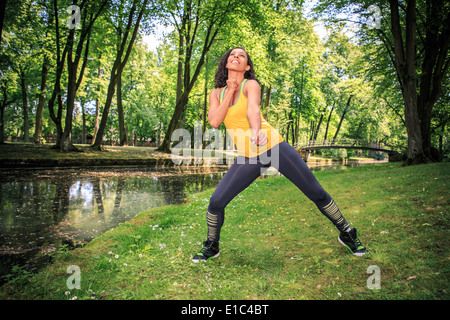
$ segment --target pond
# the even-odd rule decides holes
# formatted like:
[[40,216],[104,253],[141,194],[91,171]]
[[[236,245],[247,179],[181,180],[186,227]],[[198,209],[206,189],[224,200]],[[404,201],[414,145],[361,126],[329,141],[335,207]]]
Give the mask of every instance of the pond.
[[64,243],[70,247],[84,244],[108,230],[134,217],[140,212],[159,206],[182,203],[188,195],[216,186],[227,169],[223,168],[211,169],[206,172],[173,170],[156,171],[148,169],[135,169],[129,168],[112,171],[71,169],[59,170],[19,170],[0,173],[0,277],[9,273],[13,265],[25,265],[29,268],[47,263],[49,259],[49,253],[59,249]]
[[[187,196],[217,186],[228,167],[218,167],[182,169],[178,168],[158,170],[135,167],[131,168],[38,170],[27,169],[0,171],[0,286],[3,282],[2,276],[11,272],[12,266],[17,265],[31,269],[47,264],[51,258],[50,254],[65,244],[70,248],[87,243],[97,236],[136,216],[140,212],[163,205],[183,203]],[[359,164],[348,164],[344,166],[335,164],[330,166],[310,168],[314,170],[340,169]]]

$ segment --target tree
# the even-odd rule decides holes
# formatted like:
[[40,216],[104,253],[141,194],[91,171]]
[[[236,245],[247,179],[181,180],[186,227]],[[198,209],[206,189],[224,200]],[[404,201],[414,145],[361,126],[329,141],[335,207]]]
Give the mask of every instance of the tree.
[[[450,62],[450,57],[448,53],[450,41],[450,4],[443,1],[426,1],[425,8],[416,7],[416,0],[410,0],[405,8],[401,8],[400,4],[394,0],[390,0],[391,20],[391,30],[393,38],[393,44],[394,62],[401,86],[405,107],[405,121],[408,133],[408,164],[423,163],[433,161],[431,154],[431,117],[433,108],[439,97],[441,92],[442,79],[447,72]],[[419,8],[423,10],[425,20],[422,28],[418,29],[417,22],[417,12]],[[405,40],[403,40],[403,31],[401,26],[399,10],[405,10],[405,18],[406,22],[404,28]],[[422,54],[416,52],[418,46]],[[419,32],[419,39],[415,34]]]
[[[112,101],[117,85],[120,81],[122,72],[128,60],[135,41],[138,34],[140,24],[145,12],[146,12],[148,0],[144,0],[140,5],[138,0],[133,0],[132,6],[128,14],[128,19],[120,44],[116,53],[116,57],[110,73],[110,82],[108,88],[106,100],[101,120],[94,144],[93,143],[93,148],[98,149],[102,148],[103,137],[105,130]],[[123,1],[121,4],[123,7]]]
[[[421,1],[411,0],[404,2],[396,0],[389,0],[389,6],[383,5],[378,7],[382,17],[389,17],[380,21],[379,25],[374,28],[368,28],[366,23],[368,14],[366,9],[371,5],[378,4],[371,1],[330,1],[326,0],[317,7],[318,11],[325,13],[338,12],[345,8],[349,9],[360,17],[361,33],[362,40],[373,39],[381,42],[391,61],[391,66],[395,71],[401,90],[404,106],[404,116],[408,137],[408,158],[405,164],[415,164],[433,161],[431,154],[431,120],[433,108],[440,97],[442,84],[449,70],[450,60],[449,50],[450,38],[450,3],[442,0],[430,1]],[[385,69],[391,67],[385,65]]]
[[[42,118],[46,100],[47,88],[48,75],[50,67],[52,52],[52,46],[54,43],[51,39],[51,26],[54,22],[54,16],[51,10],[46,11],[44,7],[49,5],[48,1],[44,1],[38,9],[40,18],[38,18],[39,24],[34,26],[34,33],[40,35],[39,39],[41,43],[39,48],[43,57],[42,58],[41,78],[38,96],[38,104],[36,112],[34,138],[33,136],[34,143],[40,144],[42,136],[42,129],[43,120]],[[38,27],[41,32],[35,32]]]
[[5,134],[5,111],[6,107],[10,105],[16,101],[17,94],[9,94],[10,89],[11,85],[13,88],[16,81],[16,75],[12,72],[7,72],[6,74],[2,74],[0,81],[0,91],[1,95],[0,106],[0,144],[4,144]]
[[129,133],[130,143],[134,145],[140,141],[149,142],[150,139],[158,145],[160,143],[162,132],[162,128],[170,121],[169,117],[172,113],[175,102],[175,93],[173,89],[176,87],[176,78],[172,75],[176,73],[176,67],[173,62],[176,61],[176,53],[171,46],[164,44],[160,45],[156,52],[149,51],[144,45],[138,42],[134,47],[134,49],[130,57],[130,61],[124,69],[122,76],[124,85],[122,89],[122,93],[124,106],[124,117],[127,121],[126,129]]
[[[216,0],[208,2],[204,1],[200,1],[196,2],[189,0],[180,4],[178,1],[167,2],[168,15],[172,18],[168,21],[175,26],[178,38],[178,52],[177,89],[176,88],[177,96],[174,112],[163,140],[158,150],[166,153],[170,153],[171,136],[174,131],[179,125],[189,99],[189,95],[193,88],[204,64],[206,55],[222,29],[229,20],[232,10],[236,11],[243,5],[243,1],[239,0],[229,0],[226,2]],[[196,65],[194,59],[195,50],[199,52]],[[200,46],[198,42],[201,33],[201,41]]]
[[317,138],[320,128],[321,120],[330,106],[331,107],[327,121],[324,137],[324,140],[327,140],[333,113],[340,114],[340,118],[334,135],[332,141],[334,142],[337,138],[347,114],[352,111],[350,103],[355,93],[361,90],[360,85],[359,76],[356,70],[355,66],[361,54],[360,48],[351,42],[349,38],[345,35],[342,24],[338,24],[328,29],[328,35],[324,44],[324,50],[321,58],[322,62],[320,69],[322,76],[320,80],[320,85],[327,107],[322,114],[316,129],[315,137]]
[[7,1],[5,0],[3,1],[1,1],[0,6],[0,43],[2,39],[2,35],[4,20],[6,8],[6,5]]
[[[70,28],[69,31],[66,44],[67,52],[67,64],[68,78],[67,91],[66,110],[65,125],[59,146],[62,151],[71,151],[76,150],[72,143],[72,124],[74,107],[76,95],[82,81],[88,58],[91,30],[93,25],[105,7],[109,0],[103,0],[100,4],[98,3],[88,2],[88,0],[84,0],[80,5],[82,23],[81,24],[81,30],[75,52],[75,56],[73,56],[73,50],[75,46],[75,34],[76,28]],[[79,69],[80,61],[83,59],[80,71]],[[74,1],[75,6],[78,1]]]
[[[40,25],[36,26],[32,24],[39,17],[39,7],[29,0],[25,0],[17,3],[9,2],[6,11],[7,16],[5,27],[6,32],[3,41],[1,49],[2,53],[2,59],[6,63],[1,66],[1,70],[7,74],[9,70],[16,73],[18,77],[21,96],[21,107],[17,106],[21,111],[22,125],[20,126],[24,141],[29,141],[32,115],[30,95],[32,89],[34,74],[36,70],[35,66],[40,58],[41,44],[41,40],[40,29]],[[12,83],[8,83],[10,89]]]

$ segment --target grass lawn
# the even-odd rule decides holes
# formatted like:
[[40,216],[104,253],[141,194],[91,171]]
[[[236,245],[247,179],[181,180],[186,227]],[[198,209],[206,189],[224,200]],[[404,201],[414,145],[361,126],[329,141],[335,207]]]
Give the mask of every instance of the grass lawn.
[[[337,240],[338,231],[301,192],[284,177],[271,177],[259,179],[234,199],[227,208],[221,236],[221,253],[219,257],[206,263],[193,263],[190,259],[201,247],[206,235],[206,210],[210,196],[214,190],[208,190],[191,197],[188,202],[181,205],[162,207],[143,212],[128,222],[103,234],[82,248],[71,251],[62,249],[54,255],[54,263],[33,277],[21,269],[11,276],[11,281],[0,288],[0,299],[151,299],[262,300],[315,299],[319,300],[360,299],[449,299],[449,238],[449,197],[450,163],[441,163],[403,167],[398,164],[386,163],[337,171],[321,171],[314,173],[319,181],[334,198],[347,220],[359,231],[361,240],[371,253],[363,257],[352,256]],[[79,266],[81,274],[81,289],[68,289],[66,269],[72,265]],[[381,279],[381,289],[369,289],[367,283],[372,274],[366,272],[372,266],[378,266]]]

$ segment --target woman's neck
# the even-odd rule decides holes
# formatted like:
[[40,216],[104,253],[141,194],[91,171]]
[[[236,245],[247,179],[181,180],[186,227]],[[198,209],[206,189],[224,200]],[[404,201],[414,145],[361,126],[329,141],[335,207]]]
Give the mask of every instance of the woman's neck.
[[236,79],[238,86],[241,84],[244,79],[244,73],[242,72],[230,71],[229,69],[228,74],[228,79]]

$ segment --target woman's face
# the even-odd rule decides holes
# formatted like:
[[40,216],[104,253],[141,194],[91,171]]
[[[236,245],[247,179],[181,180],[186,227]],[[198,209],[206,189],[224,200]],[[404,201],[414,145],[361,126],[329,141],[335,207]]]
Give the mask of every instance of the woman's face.
[[227,64],[226,66],[228,70],[238,71],[242,71],[244,72],[250,70],[250,66],[248,64],[248,58],[247,54],[245,50],[238,48],[236,48],[231,51],[229,56],[227,60]]

